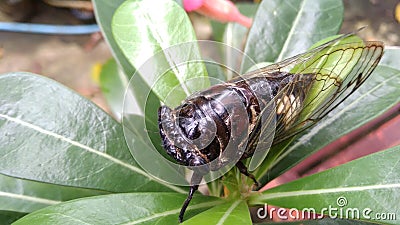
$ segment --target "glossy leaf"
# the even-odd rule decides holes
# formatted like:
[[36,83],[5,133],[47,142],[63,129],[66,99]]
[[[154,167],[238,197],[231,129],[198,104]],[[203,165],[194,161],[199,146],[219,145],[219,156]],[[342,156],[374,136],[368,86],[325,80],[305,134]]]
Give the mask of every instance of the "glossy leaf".
[[391,67],[394,69],[400,70],[400,63],[399,65],[398,60],[400,57],[400,47],[396,46],[386,46],[385,48],[385,52],[380,63],[380,65],[385,65],[383,66]]
[[[118,64],[124,72],[124,74],[119,73],[111,75],[109,74],[105,75],[108,79],[101,80],[102,90],[111,105],[115,105],[117,113],[141,114],[145,116],[147,128],[152,132],[158,129],[158,125],[153,121],[157,121],[157,111],[160,106],[160,102],[157,96],[151,91],[149,87],[141,76],[133,76],[136,71],[134,67],[125,56],[120,48],[117,44],[111,31],[111,24],[112,18],[116,10],[125,0],[110,1],[106,0],[93,0],[97,22],[101,28],[105,39],[110,46],[115,59]],[[127,90],[129,82],[134,83],[136,88]],[[116,69],[111,65],[111,70],[115,71]],[[120,106],[122,107],[121,111],[117,111]],[[119,84],[123,85],[118,88]],[[110,93],[104,93],[108,91]]]
[[[110,59],[102,66],[99,79],[100,88],[102,93],[105,98],[110,109],[115,117],[120,121],[122,115],[121,115],[123,108],[123,103],[125,95],[125,90],[127,85],[129,81],[127,76],[121,71],[120,71],[116,62],[114,59]],[[127,97],[132,97],[127,101],[132,102],[130,112],[139,114],[141,113],[140,109],[135,100],[131,95],[127,95]]]
[[[229,48],[225,47],[225,48],[220,49],[219,54],[222,59],[223,64],[227,67],[239,71],[241,61],[243,57],[242,51],[243,51],[249,28],[247,28],[237,23],[229,22],[231,23],[224,23],[224,24],[214,20],[211,20],[211,24],[213,32],[213,36],[214,40],[226,44]],[[248,17],[253,18],[255,14],[259,4],[247,3],[237,3],[236,6],[242,14]],[[228,80],[237,75],[230,70],[227,70],[222,80]],[[206,64],[207,68],[209,72],[209,76],[214,76],[209,70],[209,64]],[[236,48],[234,52],[232,48]]]
[[[166,153],[165,149],[162,148],[161,143],[160,136],[158,132],[145,131],[143,117],[135,115],[126,115],[123,119],[125,137],[131,153],[142,168],[155,177],[173,184],[189,186],[182,167],[176,165],[176,161]],[[152,143],[158,143],[153,145]],[[187,192],[185,188],[185,193]]]
[[0,211],[0,224],[3,225],[8,225],[17,220],[25,215],[24,213],[20,213],[7,211]]
[[225,72],[221,67],[221,66],[216,63],[213,62],[215,61],[209,60],[208,61],[205,65],[206,66],[210,81],[210,85],[214,85],[219,84],[224,81],[226,81],[226,76]]
[[11,211],[23,213],[29,213],[39,209],[65,201],[78,198],[106,194],[110,192],[94,190],[70,187],[37,182],[20,179],[7,176],[0,174],[0,211]]
[[301,133],[297,137],[286,149],[284,154],[280,155],[280,153],[271,149],[270,153],[276,155],[271,155],[255,173],[264,184],[278,176],[303,160],[313,153],[327,145],[333,141],[377,117],[400,101],[400,71],[384,66],[378,66],[376,69],[360,88],[322,120],[318,122],[315,126]]
[[155,180],[138,167],[127,147],[122,130],[122,126],[91,102],[52,80],[42,77],[27,73],[12,73],[0,76],[0,89],[9,91],[0,93],[0,159],[0,173],[14,177],[62,185],[116,192],[141,191],[159,191],[163,190],[185,192],[181,189]]
[[[94,10],[96,17],[97,22],[101,28],[103,36],[111,48],[111,50],[115,59],[118,64],[122,69],[127,80],[131,80],[132,76],[136,71],[134,67],[125,56],[120,48],[117,44],[115,40],[111,31],[111,24],[112,18],[116,10],[125,0],[116,0],[112,1],[104,0],[93,0]],[[143,79],[142,77],[136,76],[132,82],[137,84],[135,90],[130,90],[135,99],[138,104],[140,110],[144,112],[145,101],[147,101],[152,108],[151,109],[156,111],[160,105],[159,101],[155,94],[150,91],[150,88]],[[126,79],[119,73],[121,81]],[[127,84],[124,83],[123,91],[127,88]],[[150,115],[149,120],[153,119]],[[120,100],[122,103],[123,99]]]
[[[291,0],[287,1],[275,0],[261,2],[255,17],[252,28],[250,30],[245,48],[245,52],[253,60],[257,63],[264,62],[278,62],[286,58],[305,52],[314,43],[324,38],[337,34],[340,28],[343,17],[343,3],[339,0],[325,0],[321,1],[305,0]],[[242,72],[247,71],[253,64],[245,59],[242,63]]]
[[[27,224],[32,225],[36,224],[40,225],[67,224],[91,224],[95,225],[126,224],[137,224],[141,225],[148,224],[161,224],[165,225],[174,224],[178,224],[178,217],[182,204],[186,197],[185,195],[174,193],[130,193],[128,194],[117,194],[84,198],[64,203],[43,209],[30,214],[14,223],[14,225],[20,225]],[[225,201],[213,197],[199,196],[195,196],[185,214],[185,218],[189,218],[209,208],[223,203]]]
[[[223,36],[222,42],[233,48],[243,51],[246,43],[247,36],[249,29],[237,23],[227,23]],[[237,68],[236,65],[240,65],[241,60],[243,60],[243,54],[235,54],[236,52],[229,51],[225,51],[223,56],[225,60],[225,65],[228,68]],[[255,14],[259,4],[236,4],[241,12],[248,17],[253,18]],[[231,72],[233,71],[227,71],[227,80],[231,79],[237,75]]]
[[120,64],[124,71],[129,78],[135,71],[134,67],[130,64],[128,60],[123,54],[121,50],[115,41],[115,40],[111,31],[111,21],[116,9],[126,0],[115,0],[111,1],[105,0],[93,0],[94,10],[96,16],[96,20],[100,27],[103,35],[105,39],[110,46],[113,54],[118,63]]
[[238,224],[243,225],[250,225],[252,224],[250,216],[247,205],[244,201],[240,200],[235,201],[226,203],[212,208],[202,213],[197,215],[181,224],[184,225],[190,225],[207,224],[230,225]]
[[[299,209],[310,208],[314,209],[316,213],[329,214],[328,208],[336,208],[336,211],[330,211],[332,216],[337,215],[341,218],[346,218],[346,213],[354,209],[358,210],[359,214],[349,214],[352,215],[359,215],[361,219],[372,220],[376,219],[379,213],[384,213],[395,218],[400,218],[400,206],[397,201],[400,196],[400,146],[397,146],[381,152],[375,153],[334,168],[267,190],[262,193],[253,195],[250,199],[250,204],[268,204],[288,208],[295,208]],[[375,221],[390,224],[399,224],[399,220],[389,220]]]
[[[206,75],[206,71],[205,66],[201,63],[181,64],[193,60],[201,59],[200,53],[196,44],[191,44],[180,47],[169,48],[169,47],[197,40],[196,39],[192,26],[187,15],[184,11],[178,4],[171,0],[163,0],[157,2],[157,7],[154,7],[154,3],[150,1],[144,1],[128,0],[122,4],[116,12],[114,16],[112,24],[114,37],[123,53],[146,81],[159,98],[170,106],[176,106],[187,96],[195,91],[203,89],[209,85]],[[196,82],[186,82],[191,79],[196,79]],[[172,94],[170,93],[173,88],[176,88]]]

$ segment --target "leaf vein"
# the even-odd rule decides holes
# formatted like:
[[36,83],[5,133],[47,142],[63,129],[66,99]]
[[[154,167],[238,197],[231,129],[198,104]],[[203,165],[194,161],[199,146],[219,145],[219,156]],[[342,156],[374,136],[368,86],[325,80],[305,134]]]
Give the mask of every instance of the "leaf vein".
[[228,209],[221,218],[218,222],[217,225],[223,225],[225,221],[226,221],[228,217],[232,212],[239,204],[241,201],[242,200],[238,200],[234,202]]
[[[92,148],[76,141],[70,139],[58,134],[51,131],[46,130],[40,127],[20,119],[11,117],[7,115],[0,114],[0,118],[3,118],[7,120],[18,124],[34,130],[45,135],[47,135],[68,143],[74,146],[78,147],[87,151],[95,154],[101,157],[111,161],[121,166],[141,175],[151,180],[155,179],[139,168],[125,162],[119,159],[113,157],[105,153]],[[164,183],[160,183],[171,189],[181,193],[186,193],[182,189],[172,185]]]
[[22,200],[34,202],[49,205],[54,205],[60,203],[61,203],[61,201],[57,201],[48,199],[41,198],[30,196],[18,194],[13,193],[5,192],[0,191],[0,196],[12,198],[20,199]]

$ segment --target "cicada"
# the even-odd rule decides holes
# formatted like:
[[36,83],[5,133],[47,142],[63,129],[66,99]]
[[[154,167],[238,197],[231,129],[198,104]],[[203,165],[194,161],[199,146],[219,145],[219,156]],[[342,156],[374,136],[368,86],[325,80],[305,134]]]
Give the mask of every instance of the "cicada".
[[[167,153],[179,163],[193,169],[193,173],[189,195],[184,203],[179,216],[179,221],[183,220],[184,213],[203,176],[208,172],[218,170],[233,160],[240,172],[257,182],[255,178],[241,160],[248,158],[254,155],[258,145],[267,139],[272,140],[272,145],[277,144],[316,124],[357,89],[371,74],[382,57],[384,48],[383,43],[363,41],[353,33],[340,36],[306,52],[235,78],[225,83],[212,86],[207,89],[194,94],[183,101],[181,105],[173,109],[163,105],[158,111],[159,121],[159,128],[163,146]],[[225,155],[229,145],[238,150]],[[262,161],[262,157],[258,157],[258,164]],[[261,116],[268,119],[262,120]]]

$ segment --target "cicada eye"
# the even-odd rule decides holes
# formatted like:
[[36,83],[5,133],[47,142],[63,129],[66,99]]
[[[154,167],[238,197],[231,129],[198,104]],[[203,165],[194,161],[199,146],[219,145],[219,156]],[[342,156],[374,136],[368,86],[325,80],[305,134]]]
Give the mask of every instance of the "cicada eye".
[[199,120],[201,119],[197,114],[196,109],[198,108],[192,104],[184,104],[179,110],[178,114],[179,118],[179,126],[182,130],[186,137],[192,140],[197,139],[200,135],[201,134],[198,127],[199,127]]
[[193,116],[193,114],[195,110],[195,106],[193,104],[189,103],[186,103],[182,105],[178,110],[179,111],[178,113],[179,117],[183,116],[185,117],[189,117]]

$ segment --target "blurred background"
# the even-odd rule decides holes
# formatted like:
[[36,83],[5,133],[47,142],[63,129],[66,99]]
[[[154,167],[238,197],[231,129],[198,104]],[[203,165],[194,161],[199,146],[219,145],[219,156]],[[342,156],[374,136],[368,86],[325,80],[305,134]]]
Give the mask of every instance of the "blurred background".
[[[100,90],[97,79],[101,65],[107,61],[111,56],[108,46],[102,38],[100,33],[87,30],[87,34],[73,35],[51,34],[25,33],[9,31],[2,31],[0,27],[0,74],[16,71],[26,71],[43,75],[51,78],[73,89],[82,95],[90,99],[105,110],[109,110]],[[400,136],[398,128],[400,124],[400,104],[392,110],[371,123],[331,144],[317,154],[287,173],[276,181],[275,184],[287,181],[306,174],[322,170],[344,162],[400,143]],[[81,25],[88,28],[95,23],[91,1],[57,0],[0,0],[0,22],[19,22],[39,24],[70,25]],[[400,0],[343,0],[345,12],[341,33],[352,32],[363,26],[369,26],[358,34],[366,40],[379,40],[384,42],[386,46],[400,46]],[[190,16],[199,39],[213,39],[210,19],[191,11]],[[63,28],[62,33],[68,28]],[[353,150],[359,148],[359,152]]]

